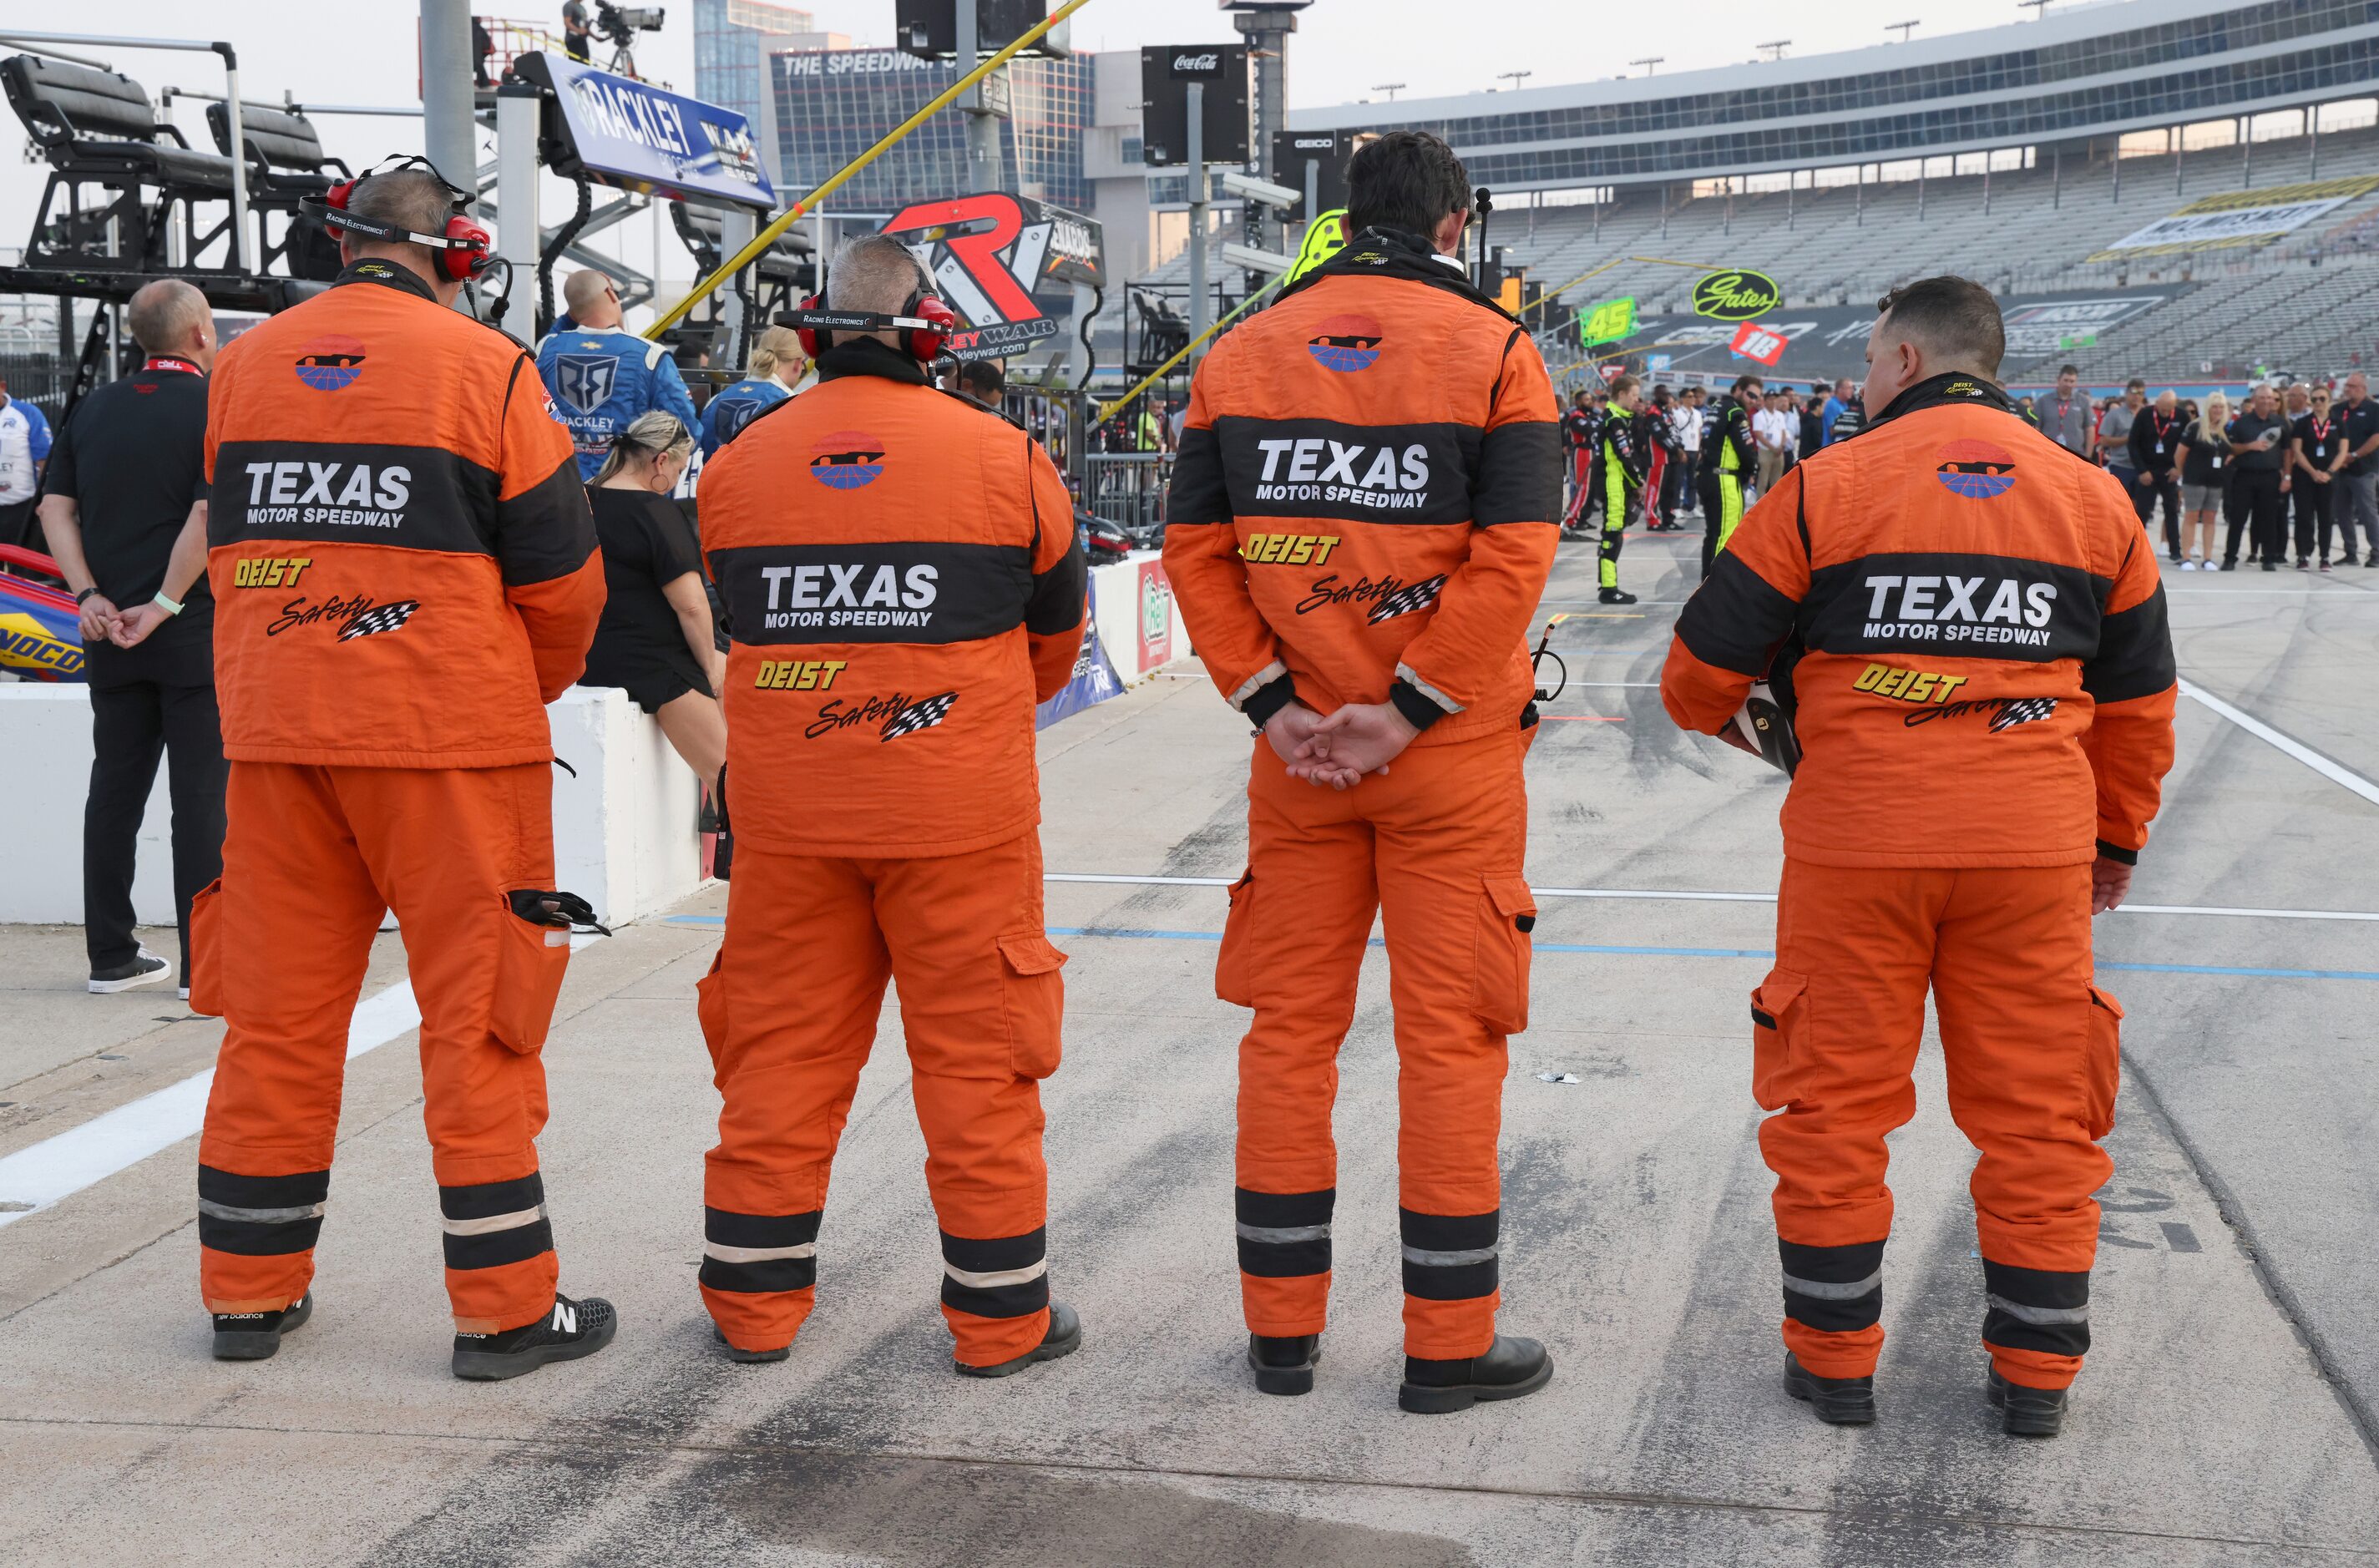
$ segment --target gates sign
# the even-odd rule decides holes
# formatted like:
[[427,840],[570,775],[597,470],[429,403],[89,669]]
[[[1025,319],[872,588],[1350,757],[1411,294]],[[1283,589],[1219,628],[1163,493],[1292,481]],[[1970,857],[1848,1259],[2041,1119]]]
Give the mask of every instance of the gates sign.
[[1738,321],[1753,320],[1774,309],[1781,302],[1781,291],[1772,278],[1766,273],[1746,269],[1725,269],[1706,274],[1696,284],[1691,301],[1695,314],[1718,320]]

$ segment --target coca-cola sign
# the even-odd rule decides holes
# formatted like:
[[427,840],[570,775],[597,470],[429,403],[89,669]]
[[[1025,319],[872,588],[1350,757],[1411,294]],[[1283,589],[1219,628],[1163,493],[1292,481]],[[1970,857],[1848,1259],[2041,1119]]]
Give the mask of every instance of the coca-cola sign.
[[1176,80],[1219,80],[1223,75],[1224,53],[1221,48],[1199,49],[1177,49],[1172,52],[1169,63],[1169,75]]

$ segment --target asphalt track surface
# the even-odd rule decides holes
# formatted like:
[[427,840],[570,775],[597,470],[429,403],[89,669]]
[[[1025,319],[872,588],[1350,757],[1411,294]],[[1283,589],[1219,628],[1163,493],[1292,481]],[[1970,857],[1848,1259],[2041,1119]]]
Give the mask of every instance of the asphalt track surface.
[[610,1296],[624,1327],[600,1357],[501,1385],[450,1379],[436,1206],[393,937],[383,937],[365,988],[382,1048],[352,1058],[313,1321],[268,1363],[213,1363],[195,1291],[194,1140],[175,1137],[170,1090],[207,1068],[221,1031],[156,991],[83,995],[78,930],[0,930],[0,1188],[50,1185],[31,1212],[0,1190],[0,1562],[1018,1564],[2312,1563],[2379,1558],[2379,1079],[2372,1021],[2379,1003],[2379,804],[2343,780],[2379,778],[2379,573],[2170,575],[2183,676],[2268,733],[2184,701],[2179,762],[2135,892],[2143,906],[2098,923],[2103,979],[2130,1009],[2090,1357],[2065,1436],[2043,1444],[2002,1437],[1985,1406],[1967,1146],[1945,1114],[1938,1047],[1920,1060],[1920,1115],[1895,1139],[1879,1425],[1828,1429],[1780,1392],[1777,1270],[1749,1086],[1745,1002],[1771,945],[1781,782],[1738,754],[1671,728],[1650,686],[1695,556],[1685,536],[1631,541],[1622,573],[1647,602],[1620,613],[1593,605],[1591,552],[1566,545],[1547,607],[1588,612],[1556,632],[1574,680],[1530,759],[1532,881],[1579,895],[1543,899],[1531,1031],[1516,1039],[1504,1102],[1504,1327],[1550,1343],[1558,1376],[1540,1396],[1444,1417],[1399,1415],[1393,1054],[1379,953],[1344,1057],[1335,1313],[1316,1392],[1299,1400],[1257,1395],[1242,1365],[1230,1209],[1234,1045],[1245,1016],[1211,994],[1221,887],[1242,865],[1246,732],[1201,679],[1160,678],[1045,735],[1047,861],[1051,883],[1048,918],[1071,957],[1066,1066],[1048,1086],[1052,1279],[1087,1324],[1080,1354],[1000,1383],[954,1379],[935,1301],[938,1265],[896,1019],[889,1016],[846,1132],[821,1241],[821,1305],[786,1364],[745,1368],[718,1357],[695,1293],[702,1155],[717,1109],[691,992],[719,939],[719,889],[577,955],[548,1052],[554,1109],[543,1152],[566,1290]]

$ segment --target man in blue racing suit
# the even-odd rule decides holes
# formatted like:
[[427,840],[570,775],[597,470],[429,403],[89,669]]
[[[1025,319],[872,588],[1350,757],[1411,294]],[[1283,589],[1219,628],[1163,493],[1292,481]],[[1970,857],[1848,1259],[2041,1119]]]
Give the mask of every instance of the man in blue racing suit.
[[571,274],[562,287],[568,316],[576,325],[549,333],[537,345],[537,367],[557,413],[571,432],[581,478],[590,482],[609,452],[613,439],[641,414],[657,409],[673,415],[690,433],[699,425],[690,394],[667,346],[626,331],[617,290],[605,274],[588,268]]
[[808,368],[796,330],[781,326],[770,326],[761,333],[747,364],[745,378],[719,392],[703,409],[698,442],[706,462],[755,418],[790,398]]

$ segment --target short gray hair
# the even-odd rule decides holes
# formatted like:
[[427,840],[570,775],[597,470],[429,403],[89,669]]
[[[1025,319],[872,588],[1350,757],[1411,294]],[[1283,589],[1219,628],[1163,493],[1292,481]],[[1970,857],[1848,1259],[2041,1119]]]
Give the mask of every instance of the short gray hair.
[[144,285],[129,298],[126,321],[135,339],[151,355],[160,354],[187,346],[191,332],[209,318],[211,308],[200,290],[179,279],[159,279]]
[[847,241],[835,252],[827,281],[828,310],[884,314],[899,314],[913,293],[932,287],[923,267],[905,245],[884,235],[870,235]]
[[[441,235],[453,211],[454,194],[437,175],[424,168],[405,167],[364,177],[356,187],[345,210],[364,218],[415,233]],[[353,237],[358,243],[410,243],[398,241],[375,241],[358,232]]]

